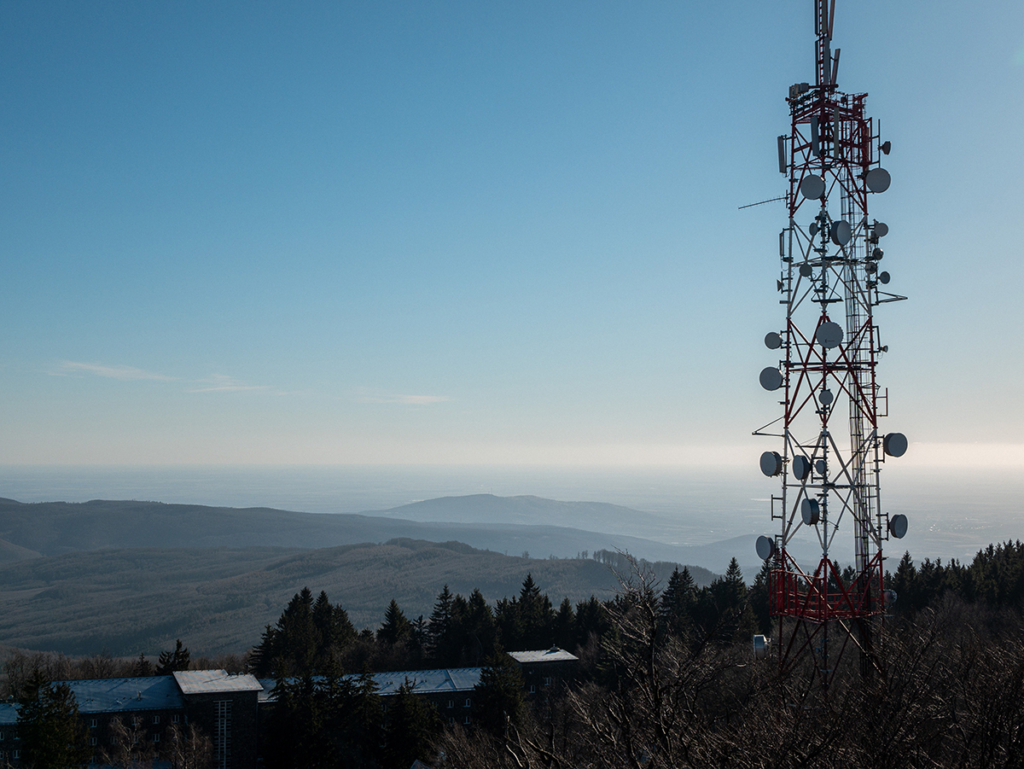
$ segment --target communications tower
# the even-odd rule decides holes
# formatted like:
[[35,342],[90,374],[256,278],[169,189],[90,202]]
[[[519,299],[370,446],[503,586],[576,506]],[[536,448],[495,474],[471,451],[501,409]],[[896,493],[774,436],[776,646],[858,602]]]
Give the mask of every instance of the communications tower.
[[[814,0],[816,43],[815,82],[791,85],[787,100],[791,115],[790,134],[778,137],[779,171],[788,177],[788,223],[778,236],[782,270],[776,288],[786,317],[782,329],[768,333],[764,344],[781,358],[759,374],[763,389],[781,394],[782,416],[754,433],[782,439],[777,449],[760,455],[761,472],[780,481],[781,491],[771,499],[771,518],[780,526],[775,534],[757,539],[758,556],[770,563],[770,608],[777,621],[777,657],[784,673],[806,662],[827,692],[845,652],[857,649],[864,674],[878,667],[880,616],[895,594],[886,595],[883,582],[883,542],[906,534],[907,518],[882,511],[879,475],[886,460],[905,454],[908,440],[901,433],[883,433],[879,419],[887,415],[888,397],[875,378],[878,356],[885,351],[874,316],[876,306],[906,298],[884,291],[891,278],[881,267],[887,225],[869,217],[869,199],[889,189],[890,175],[879,163],[890,151],[890,142],[881,143],[877,123],[865,113],[866,94],[843,94],[837,84],[840,50],[831,48],[835,0]],[[792,551],[821,553],[817,561],[799,565]],[[851,570],[837,566],[837,559],[849,560],[849,536],[853,541]]]

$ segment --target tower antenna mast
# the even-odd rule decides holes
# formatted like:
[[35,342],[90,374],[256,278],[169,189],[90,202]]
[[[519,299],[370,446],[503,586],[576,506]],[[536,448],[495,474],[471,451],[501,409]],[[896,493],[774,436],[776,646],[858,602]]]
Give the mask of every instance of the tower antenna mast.
[[[882,511],[880,475],[886,460],[904,455],[908,442],[901,433],[883,433],[879,421],[888,414],[888,396],[875,379],[878,357],[888,349],[881,344],[874,313],[880,305],[906,298],[883,291],[891,275],[879,268],[884,253],[879,245],[889,228],[868,215],[869,200],[890,187],[890,175],[879,163],[891,144],[880,142],[875,122],[864,113],[867,94],[845,94],[837,86],[840,49],[831,50],[836,0],[814,0],[816,84],[798,83],[789,88],[790,133],[778,137],[779,171],[787,177],[788,223],[779,235],[780,275],[776,285],[786,315],[783,327],[766,335],[765,346],[780,355],[778,362],[761,370],[761,387],[781,395],[782,416],[754,433],[782,440],[777,449],[761,454],[760,471],[781,484],[779,493],[771,498],[771,517],[778,527],[775,534],[758,538],[757,552],[770,566],[770,610],[778,625],[776,642],[779,665],[785,674],[801,667],[817,678],[826,694],[848,650],[857,650],[861,673],[868,675],[880,668],[881,628],[878,618],[895,595],[884,588],[883,543],[906,534],[907,518]],[[811,543],[820,558],[801,566],[793,552]],[[836,555],[853,562],[840,572]]]

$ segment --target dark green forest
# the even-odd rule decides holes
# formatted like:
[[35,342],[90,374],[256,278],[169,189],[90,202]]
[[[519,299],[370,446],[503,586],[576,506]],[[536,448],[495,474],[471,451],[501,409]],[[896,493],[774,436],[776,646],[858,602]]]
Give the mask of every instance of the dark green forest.
[[[340,607],[306,589],[293,598],[275,627],[268,627],[250,660],[255,669],[275,674],[282,697],[272,717],[281,736],[310,723],[337,725],[305,735],[303,752],[281,750],[267,755],[269,767],[328,766],[390,767],[414,757],[444,767],[723,767],[938,767],[1020,766],[1024,758],[1024,649],[1021,610],[1024,587],[1024,544],[1009,542],[980,551],[970,566],[924,562],[916,567],[908,553],[885,582],[900,595],[887,618],[880,672],[865,678],[854,663],[847,666],[825,694],[802,669],[782,677],[774,660],[752,660],[750,634],[773,631],[767,611],[767,567],[748,588],[734,560],[722,577],[698,589],[686,569],[676,569],[663,585],[640,567],[626,575],[614,599],[553,603],[528,574],[518,595],[489,606],[476,593],[465,598],[442,587],[430,618],[408,619],[393,601],[378,632],[355,633]],[[339,685],[341,672],[353,665],[407,668],[482,663],[484,669],[475,696],[486,714],[470,727],[444,724],[430,706],[402,692],[401,707],[380,720],[379,703],[365,677]],[[537,697],[525,697],[518,671],[500,649],[544,648],[553,642],[580,657],[577,678]],[[393,752],[366,743],[368,733]]]
[[[478,589],[463,595],[441,585],[429,616],[408,617],[396,599],[383,608],[383,623],[357,631],[341,603],[332,603],[326,592],[306,588],[295,594],[247,655],[215,660],[190,658],[186,642],[162,651],[157,666],[143,655],[110,673],[142,675],[216,664],[274,679],[276,702],[268,717],[264,758],[268,769],[299,767],[407,767],[417,758],[435,767],[677,767],[1020,766],[1024,760],[1024,543],[990,545],[967,564],[924,561],[916,565],[908,552],[884,581],[899,597],[886,616],[878,670],[865,677],[853,662],[840,669],[827,693],[800,667],[783,677],[774,659],[754,660],[749,642],[753,633],[773,634],[767,610],[767,567],[748,586],[735,561],[709,585],[697,586],[687,568],[675,568],[664,582],[625,555],[616,565],[622,584],[609,599],[552,600],[529,572],[516,595],[488,603]],[[482,666],[475,699],[479,715],[470,726],[446,723],[428,701],[411,693],[417,669]],[[535,696],[526,696],[518,668],[503,651],[548,648],[554,644],[580,657],[574,676]],[[62,661],[64,676],[53,676],[55,655],[10,655],[5,665],[6,695],[23,696],[42,680],[96,673],[95,658]],[[369,673],[408,670],[412,678],[384,703]]]

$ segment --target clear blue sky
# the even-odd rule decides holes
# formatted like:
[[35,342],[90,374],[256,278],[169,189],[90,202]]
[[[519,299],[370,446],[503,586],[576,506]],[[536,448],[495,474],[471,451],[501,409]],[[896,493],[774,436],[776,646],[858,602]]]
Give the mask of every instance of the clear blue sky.
[[[721,2],[52,3],[0,3],[0,432],[0,464],[368,463],[629,465],[752,462],[764,447],[749,432],[779,414],[756,377],[770,359],[760,339],[783,322],[774,287],[782,204],[738,211],[738,206],[781,194],[774,138],[787,130],[786,88],[814,76],[811,1]],[[890,349],[879,372],[892,397],[887,429],[904,431],[913,443],[907,462],[1000,460],[1023,468],[1024,305],[1024,3],[838,1],[834,44],[842,48],[840,87],[870,94],[867,106],[892,144],[892,189],[872,199],[872,214],[890,225],[885,258],[894,289],[912,301],[883,307],[877,316]]]

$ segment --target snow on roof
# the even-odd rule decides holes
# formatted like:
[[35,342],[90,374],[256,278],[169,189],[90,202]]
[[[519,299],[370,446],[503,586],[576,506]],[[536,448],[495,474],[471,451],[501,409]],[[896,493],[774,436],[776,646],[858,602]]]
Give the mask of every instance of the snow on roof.
[[557,647],[553,647],[545,650],[510,652],[508,654],[519,663],[552,662],[559,662],[576,661],[578,658],[574,655]]
[[229,675],[225,670],[199,670],[195,671],[175,671],[173,676],[184,695],[218,693],[260,691],[264,688],[257,679],[250,674]]

